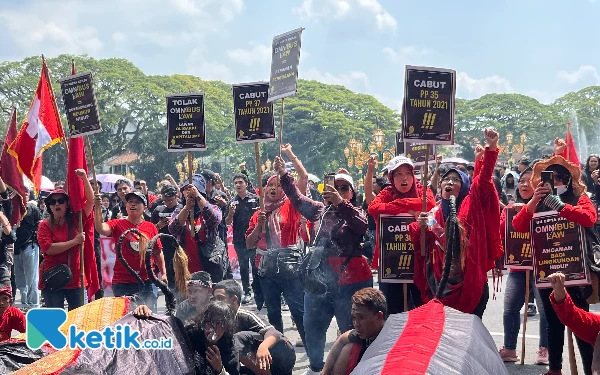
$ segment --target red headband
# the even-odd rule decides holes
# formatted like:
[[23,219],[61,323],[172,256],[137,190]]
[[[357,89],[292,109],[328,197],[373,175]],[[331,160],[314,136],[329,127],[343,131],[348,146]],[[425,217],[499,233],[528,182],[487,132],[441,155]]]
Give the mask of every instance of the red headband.
[[0,287],[0,295],[6,295],[10,297],[12,300],[12,290],[11,286]]

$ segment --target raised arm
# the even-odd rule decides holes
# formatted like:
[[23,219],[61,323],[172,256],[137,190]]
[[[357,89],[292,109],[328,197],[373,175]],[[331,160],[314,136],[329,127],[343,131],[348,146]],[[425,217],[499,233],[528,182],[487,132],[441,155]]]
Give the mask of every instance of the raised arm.
[[[106,236],[111,236],[112,232],[111,228],[107,223],[103,221],[103,219],[102,215],[94,215],[94,226],[96,231],[100,234]],[[102,201],[102,196],[99,192],[95,197],[93,201],[95,206],[97,207],[101,207]]]
[[84,211],[84,217],[88,217],[92,211],[94,207],[94,192],[87,175],[86,171],[83,169],[77,169],[75,172],[77,176],[81,179],[84,185],[84,194],[85,192],[86,203],[83,209]]
[[297,186],[299,190],[302,195],[306,195],[308,186],[308,174],[302,163],[292,151],[292,147],[289,143],[282,146],[282,153],[286,154],[292,163],[295,170],[298,174],[298,179]]
[[324,205],[322,203],[314,201],[302,194],[301,194],[296,185],[292,176],[286,171],[285,163],[281,157],[275,157],[274,168],[279,173],[282,189],[294,208],[303,216],[308,220],[314,222],[320,219],[323,212]]
[[373,191],[373,186],[372,182],[374,177],[374,171],[377,165],[377,158],[375,155],[371,155],[367,162],[367,170],[366,175],[364,181],[364,198],[367,205],[371,203],[376,197]]

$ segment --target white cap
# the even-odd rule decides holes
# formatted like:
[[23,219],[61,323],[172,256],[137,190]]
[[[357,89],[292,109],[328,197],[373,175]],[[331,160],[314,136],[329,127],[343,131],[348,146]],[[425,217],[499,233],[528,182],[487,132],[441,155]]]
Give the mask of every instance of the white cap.
[[342,180],[348,182],[350,186],[351,186],[353,190],[354,188],[353,178],[350,175],[346,174],[336,174],[335,176],[335,180]]
[[401,155],[399,155],[390,160],[386,168],[388,174],[389,173],[390,173],[402,165],[407,165],[414,169],[414,167],[413,163],[411,159]]

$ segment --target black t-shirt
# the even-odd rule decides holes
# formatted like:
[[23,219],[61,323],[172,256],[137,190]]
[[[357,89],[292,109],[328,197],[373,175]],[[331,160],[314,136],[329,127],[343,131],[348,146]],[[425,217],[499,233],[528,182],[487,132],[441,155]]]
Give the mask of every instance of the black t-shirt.
[[23,218],[16,231],[15,253],[20,253],[20,251],[24,250],[27,245],[33,242],[37,242],[37,231],[39,223],[41,219],[41,213],[38,207],[32,204],[27,204],[26,210],[26,214]]
[[[175,207],[171,208],[166,207],[165,205],[161,205],[157,207],[152,211],[151,222],[156,225],[162,218],[167,217],[171,217],[173,212],[177,209],[184,208],[179,202]],[[158,229],[159,233],[169,234],[168,225]],[[163,242],[163,246],[165,245]]]
[[250,219],[260,205],[259,199],[258,195],[248,192],[245,198],[241,198],[238,194],[230,203],[236,206],[236,210],[233,219],[233,243],[241,243],[245,244],[245,235],[248,228]]
[[236,314],[236,332],[249,331],[255,332],[264,335],[272,326],[267,324],[259,317],[255,314],[249,311],[242,308],[239,308]]
[[[192,325],[187,325],[186,329],[192,348],[194,366],[198,375],[218,375],[219,371],[213,369],[206,358],[206,350],[207,344],[204,334],[202,330]],[[216,343],[221,355],[221,360],[226,371],[231,375],[239,375],[239,361],[237,353],[234,349],[233,338],[234,337],[225,335]]]

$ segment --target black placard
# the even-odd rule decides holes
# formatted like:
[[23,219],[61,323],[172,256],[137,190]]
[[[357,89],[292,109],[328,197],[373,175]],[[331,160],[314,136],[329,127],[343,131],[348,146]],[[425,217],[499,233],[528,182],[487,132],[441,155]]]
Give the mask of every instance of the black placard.
[[256,83],[242,84],[233,86],[233,93],[235,117],[235,127],[236,141],[239,143],[251,143],[271,141],[275,139],[273,108],[273,104],[268,102],[268,97],[269,83],[265,82]]
[[408,228],[411,223],[415,221],[414,215],[402,214],[397,216],[380,215],[379,220],[379,240],[380,262],[380,282],[387,283],[412,283],[414,276],[414,249]]
[[[412,159],[414,166],[420,166],[425,164],[426,152],[426,148],[428,144],[424,143],[406,143],[404,148],[406,157]],[[436,145],[429,145],[430,150],[429,153],[429,162],[435,162],[436,156]]]
[[270,79],[269,86],[269,95],[268,102],[295,95],[297,90],[298,67],[300,58],[301,38],[301,34],[304,29],[300,28],[274,37],[272,45],[272,58]]
[[63,78],[59,80],[70,134],[70,137],[79,137],[92,134],[97,133],[102,131],[100,123],[93,83],[92,72],[86,72]]
[[195,151],[206,151],[206,134],[204,110],[204,94],[200,93],[194,93],[192,94],[176,94],[167,96],[167,151],[172,152]]
[[455,106],[456,72],[453,70],[425,67],[406,66],[405,81],[405,92],[403,106],[403,118],[402,137],[405,142],[445,144],[453,144],[454,136],[454,116]]
[[531,225],[535,284],[539,288],[551,288],[550,283],[547,278],[551,273],[560,272],[565,275],[565,285],[589,285],[590,281],[588,271],[585,263],[586,245],[585,233],[581,225],[560,217],[556,211],[535,213]]
[[531,241],[529,232],[524,233],[516,231],[512,225],[513,220],[517,212],[515,208],[510,207],[505,210],[506,222],[504,245],[505,252],[504,259],[506,269],[533,270]]

